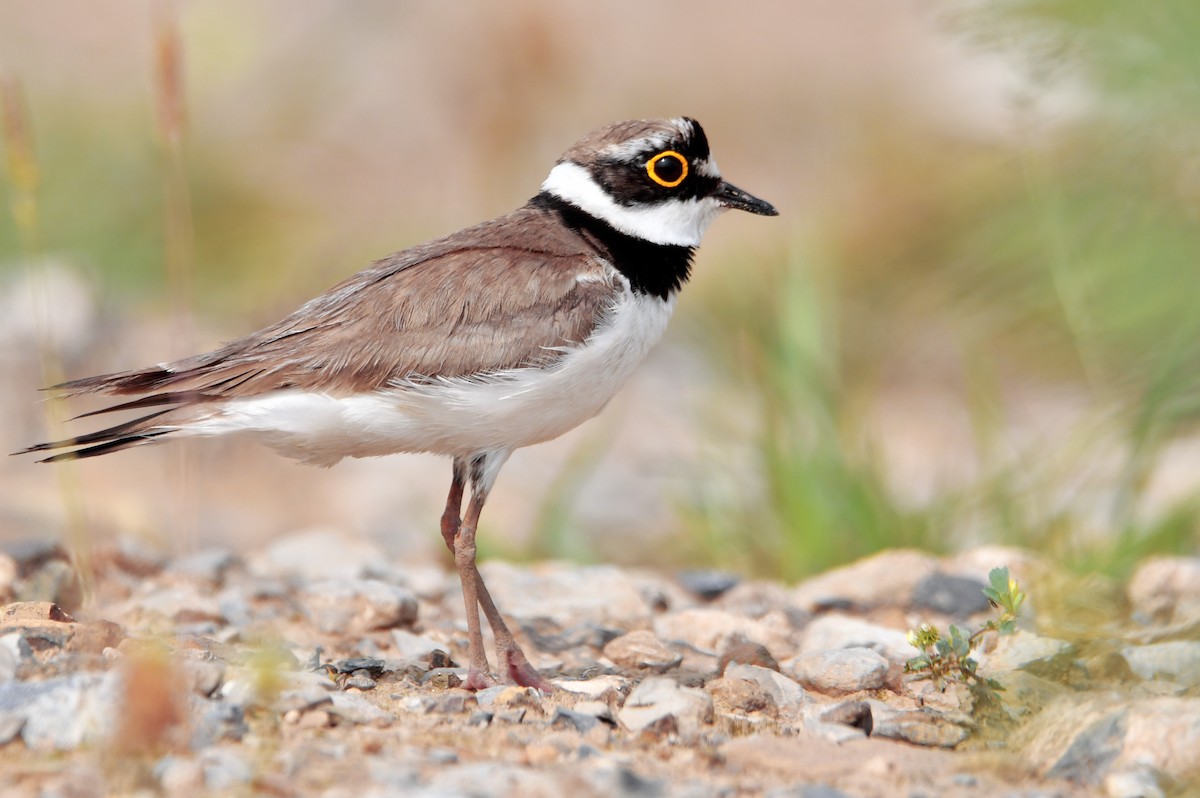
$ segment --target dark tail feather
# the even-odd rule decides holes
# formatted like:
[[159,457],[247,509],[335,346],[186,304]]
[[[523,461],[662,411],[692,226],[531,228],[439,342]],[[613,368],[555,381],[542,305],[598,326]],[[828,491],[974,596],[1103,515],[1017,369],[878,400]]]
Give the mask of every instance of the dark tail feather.
[[167,434],[173,430],[168,429],[139,433],[119,438],[103,443],[67,452],[63,452],[37,461],[39,463],[49,463],[93,457],[141,445],[152,443],[154,438]]
[[169,382],[176,376],[173,372],[157,367],[137,371],[113,373],[78,379],[57,384],[44,389],[71,395],[93,392],[120,394],[147,393],[156,389]]
[[[224,398],[213,391],[230,390],[263,373],[263,370],[252,370],[231,375],[222,380],[210,383],[194,390],[174,391],[157,393],[130,401],[84,413],[73,418],[78,419],[105,413],[165,405],[184,405],[218,401]],[[90,388],[76,388],[88,380],[79,380],[55,386],[48,390],[75,390],[86,391]],[[112,393],[123,393],[128,392],[122,387],[112,387],[109,380],[110,387],[99,386],[101,390]],[[106,380],[106,377],[88,379]]]
[[[184,403],[209,400],[219,398],[210,394],[231,390],[263,374],[265,370],[251,368],[241,371],[204,373],[182,367],[191,361],[183,361],[179,368],[167,369],[156,367],[134,371],[107,374],[68,381],[42,389],[68,396],[74,396],[87,393],[98,393],[118,395],[153,394],[145,399],[146,405],[122,405],[94,412],[100,413],[115,409],[173,402]],[[154,393],[167,386],[176,385],[185,381],[192,386],[189,390]]]
[[12,454],[18,455],[53,450],[53,449],[100,444],[89,448],[57,455],[39,462],[49,462],[80,457],[93,456],[133,445],[140,441],[144,442],[173,430],[169,429],[156,429],[148,422],[169,412],[173,407],[166,410],[161,410],[115,426],[80,436],[51,442],[40,443]]
[[80,414],[71,419],[75,420],[106,413],[165,405],[175,405],[190,404],[218,400],[220,397],[197,391],[179,391],[156,394]]

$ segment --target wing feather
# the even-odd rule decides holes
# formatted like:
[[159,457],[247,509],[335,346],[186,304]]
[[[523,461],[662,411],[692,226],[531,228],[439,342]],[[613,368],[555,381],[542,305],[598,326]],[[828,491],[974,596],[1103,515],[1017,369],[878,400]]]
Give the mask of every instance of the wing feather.
[[376,390],[404,381],[482,375],[519,367],[548,364],[569,347],[584,342],[622,290],[598,256],[578,234],[543,222],[540,209],[527,207],[508,216],[383,259],[312,300],[276,324],[204,354],[155,367],[76,380],[54,387],[67,393],[156,394],[120,408],[214,401],[290,388],[340,395]]
[[83,415],[122,410],[165,408],[133,420],[75,438],[34,445],[19,454],[79,446],[41,462],[90,457],[149,443],[186,425],[204,404],[295,388],[338,396],[372,391],[411,382],[488,375],[514,368],[547,365],[589,337],[625,289],[600,252],[580,234],[549,219],[544,210],[531,204],[509,215],[385,258],[330,289],[277,323],[204,354],[153,367],[74,380],[52,387],[68,395],[91,393],[140,397]]

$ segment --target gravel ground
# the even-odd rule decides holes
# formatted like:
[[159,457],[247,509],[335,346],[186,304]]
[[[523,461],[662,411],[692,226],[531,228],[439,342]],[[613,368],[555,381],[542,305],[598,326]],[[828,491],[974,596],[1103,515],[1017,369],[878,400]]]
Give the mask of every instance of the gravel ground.
[[720,572],[654,573],[603,566],[484,564],[483,571],[500,607],[513,621],[532,660],[556,685],[552,695],[506,685],[474,693],[459,688],[467,636],[454,573],[389,561],[368,544],[323,532],[288,537],[247,555],[220,549],[170,556],[128,541],[93,553],[94,584],[83,586],[60,548],[44,543],[5,544],[0,562],[0,758],[5,796],[85,796],[113,794],[386,796],[737,795],[818,798],[845,796],[1149,796],[1185,794],[1200,743],[1200,559],[1158,559],[1146,562],[1120,594],[1123,615],[1094,644],[1039,634],[1036,589],[1021,630],[978,651],[982,671],[1005,685],[1000,709],[976,706],[963,690],[939,691],[905,678],[906,630],[924,622],[979,627],[990,611],[980,592],[989,568],[1006,564],[1025,584],[1046,584],[1054,568],[1023,551],[982,549],[942,559],[911,551],[887,552],[794,586],[746,581]]

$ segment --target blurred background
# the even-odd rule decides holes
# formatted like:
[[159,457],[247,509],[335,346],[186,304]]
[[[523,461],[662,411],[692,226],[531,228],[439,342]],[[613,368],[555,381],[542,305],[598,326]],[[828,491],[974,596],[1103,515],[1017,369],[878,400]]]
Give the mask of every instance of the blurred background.
[[[587,130],[623,118],[692,115],[703,123],[726,178],[778,205],[779,219],[727,214],[709,232],[667,338],[606,413],[562,439],[515,454],[490,501],[479,543],[490,556],[706,566],[791,580],[891,545],[946,551],[985,542],[1030,546],[1073,567],[1122,575],[1145,554],[1200,549],[1200,308],[1200,4],[1187,0],[1134,4],[1113,0],[900,0],[563,4],[542,0],[497,3],[93,1],[84,16],[76,2],[0,0],[6,206],[0,214],[0,434],[8,452],[54,435],[90,430],[34,391],[50,381],[162,362],[258,329],[377,257],[514,209],[535,193],[554,159]],[[343,462],[329,471],[296,465],[254,445],[215,441],[139,449],[63,467],[34,466],[30,457],[0,459],[0,538],[86,540],[133,536],[160,547],[255,546],[282,534],[318,527],[373,539],[398,558],[435,562],[444,555],[436,525],[449,479],[449,462],[426,456]]]

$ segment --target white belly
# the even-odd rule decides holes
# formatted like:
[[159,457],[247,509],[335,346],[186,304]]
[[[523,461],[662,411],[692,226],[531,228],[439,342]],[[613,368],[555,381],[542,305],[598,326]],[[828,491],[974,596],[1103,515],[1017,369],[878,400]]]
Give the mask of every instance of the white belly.
[[464,457],[487,451],[514,449],[555,438],[597,414],[619,389],[663,334],[676,301],[629,293],[583,345],[569,349],[552,367],[519,369],[491,377],[486,381],[456,377],[431,384],[403,386],[361,395],[341,398],[299,391],[283,391],[231,401],[209,416],[179,431],[183,434],[209,435],[247,432],[287,455],[316,464],[331,465],[344,457],[378,456],[400,452],[429,452]]

